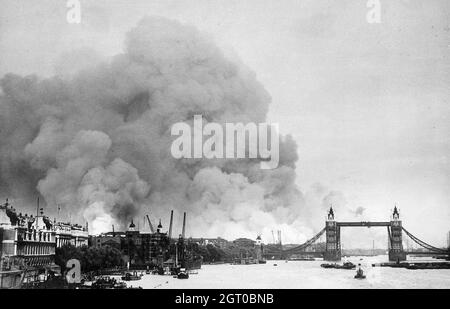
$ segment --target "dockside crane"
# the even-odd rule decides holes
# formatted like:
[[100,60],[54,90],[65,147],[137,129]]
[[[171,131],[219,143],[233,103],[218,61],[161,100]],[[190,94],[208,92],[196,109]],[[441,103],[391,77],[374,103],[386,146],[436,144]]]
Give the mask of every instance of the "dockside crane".
[[172,237],[172,233],[173,219],[173,209],[171,212],[170,218],[169,233],[169,239],[173,238]]
[[182,237],[184,240],[185,236],[185,232],[186,218],[186,212],[184,212],[183,220],[182,233]]
[[151,233],[154,233],[154,229],[149,217],[148,214],[146,216],[148,221]]

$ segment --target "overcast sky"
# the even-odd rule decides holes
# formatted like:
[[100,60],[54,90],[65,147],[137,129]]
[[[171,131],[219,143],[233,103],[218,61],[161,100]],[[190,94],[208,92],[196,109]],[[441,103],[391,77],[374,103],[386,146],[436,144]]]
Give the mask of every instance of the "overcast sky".
[[174,1],[126,0],[82,1],[82,24],[68,24],[66,20],[66,0],[43,1],[0,0],[0,75],[10,72],[50,76],[65,66],[71,66],[70,51],[89,48],[95,50],[99,56],[109,56],[122,52],[124,35],[143,15],[161,15],[189,23],[210,34],[225,51],[236,53],[244,63],[253,69],[272,97],[268,121],[279,122],[282,134],[291,133],[299,145],[298,184],[304,192],[317,181],[332,190],[341,191],[350,207],[365,207],[364,218],[368,220],[387,220],[395,202],[400,208],[405,227],[425,240],[442,246],[450,227],[450,57],[450,2],[446,0],[381,0],[381,24],[369,24],[366,20],[367,9],[365,0],[273,0],[194,0]]

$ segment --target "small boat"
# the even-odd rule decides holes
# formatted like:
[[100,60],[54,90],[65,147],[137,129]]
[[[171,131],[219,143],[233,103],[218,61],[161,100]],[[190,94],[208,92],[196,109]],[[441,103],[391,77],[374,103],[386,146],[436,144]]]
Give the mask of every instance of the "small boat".
[[333,264],[324,263],[320,265],[322,268],[336,268],[336,264],[335,263]]
[[323,268],[328,268],[343,269],[348,270],[355,269],[356,267],[356,265],[350,262],[346,262],[342,265],[339,265],[335,263],[331,264],[321,264],[320,266]]
[[355,269],[356,267],[356,265],[350,262],[346,262],[339,268],[344,269]]
[[120,284],[118,285],[117,286],[118,282],[117,283],[116,279],[108,277],[109,276],[105,276],[101,277],[98,277],[91,285],[91,289],[111,289],[120,288]]
[[356,279],[366,279],[366,276],[365,276],[360,264],[358,264],[358,268],[359,267],[355,276],[353,277]]
[[163,267],[159,266],[160,267],[156,267],[149,271],[150,274],[155,275],[164,275],[165,273],[165,271]]
[[266,260],[258,260],[258,263],[261,264],[266,264]]
[[119,282],[118,282],[114,285],[114,289],[126,289],[127,287],[126,283],[122,281]]
[[185,268],[181,268],[177,275],[177,278],[180,279],[187,279],[189,278],[189,274],[186,270]]
[[273,264],[273,266],[277,266],[277,264]]
[[141,276],[136,273],[138,272],[134,272],[132,273],[128,272],[123,276],[121,278],[122,280],[127,281],[132,281],[141,280]]

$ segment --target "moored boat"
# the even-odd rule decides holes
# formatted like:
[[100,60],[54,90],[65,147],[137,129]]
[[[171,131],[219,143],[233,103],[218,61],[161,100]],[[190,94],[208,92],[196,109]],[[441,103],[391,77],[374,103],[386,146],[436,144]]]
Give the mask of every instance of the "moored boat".
[[126,274],[122,276],[121,279],[125,281],[132,281],[141,280],[141,276],[137,274],[136,270],[135,272],[131,273],[130,272],[124,273]]
[[265,264],[268,262],[265,260],[258,260],[258,263],[261,264]]
[[186,270],[185,268],[181,268],[177,275],[177,278],[180,279],[187,279],[189,278],[189,274]]
[[118,283],[116,279],[108,277],[109,276],[103,276],[98,278],[90,285],[91,289],[114,289],[117,283]]
[[327,268],[344,269],[348,270],[355,269],[356,267],[356,265],[350,262],[346,262],[342,265],[340,265],[336,263],[328,264],[321,264],[320,266],[323,268]]

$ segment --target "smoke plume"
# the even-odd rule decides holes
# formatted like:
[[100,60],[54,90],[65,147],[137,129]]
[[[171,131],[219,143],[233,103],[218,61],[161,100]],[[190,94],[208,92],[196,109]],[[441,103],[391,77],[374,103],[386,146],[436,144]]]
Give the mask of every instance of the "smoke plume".
[[301,242],[313,234],[308,219],[307,201],[295,185],[297,153],[297,146],[289,135],[280,140],[280,165],[275,170],[260,170],[258,160],[209,160],[195,159],[175,160],[170,154],[171,137],[170,128],[174,123],[182,121],[191,122],[194,114],[201,114],[209,122],[265,122],[271,97],[256,78],[254,73],[238,61],[233,61],[224,56],[211,39],[190,26],[160,17],[146,17],[126,35],[124,52],[108,60],[97,61],[96,55],[88,58],[89,66],[85,66],[86,51],[78,53],[82,69],[75,74],[61,74],[51,78],[7,74],[1,80],[0,107],[0,195],[9,196],[29,205],[39,194],[45,201],[47,211],[51,212],[59,206],[72,214],[72,219],[88,221],[93,233],[108,231],[114,223],[117,229],[126,228],[132,218],[141,218],[150,212],[152,218],[166,218],[172,208],[181,216],[182,211],[188,211],[188,235],[210,237],[254,237],[261,232],[268,242],[272,230],[283,230],[283,242]]

